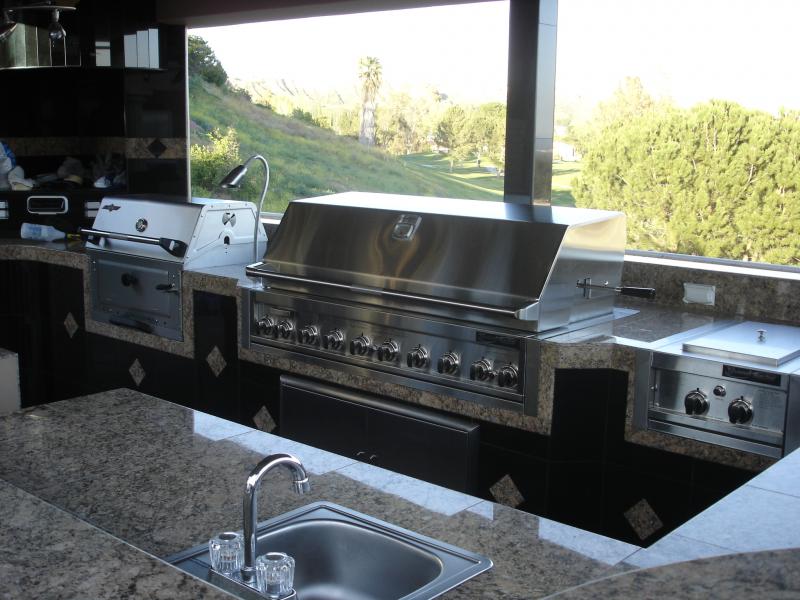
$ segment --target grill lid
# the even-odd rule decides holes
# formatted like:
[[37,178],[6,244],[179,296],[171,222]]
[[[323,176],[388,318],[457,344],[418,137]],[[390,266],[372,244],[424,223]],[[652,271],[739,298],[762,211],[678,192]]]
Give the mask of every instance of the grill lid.
[[[365,294],[416,296],[441,303],[475,305],[520,318],[520,310],[536,304],[542,297],[560,256],[572,271],[565,280],[571,283],[566,295],[581,295],[574,282],[591,273],[575,265],[609,260],[609,247],[621,266],[625,217],[620,213],[593,210],[353,192],[291,202],[270,244],[264,261],[253,269],[266,277],[273,287],[291,289],[296,284],[346,289]],[[591,225],[593,234],[564,243],[570,232]]]

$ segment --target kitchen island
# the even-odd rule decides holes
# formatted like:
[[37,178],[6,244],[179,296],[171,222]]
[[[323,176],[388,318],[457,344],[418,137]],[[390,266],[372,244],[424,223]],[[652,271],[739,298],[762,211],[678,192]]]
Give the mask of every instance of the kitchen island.
[[[730,555],[701,561],[688,569],[707,574],[702,580],[695,578],[691,593],[707,592],[724,580],[729,596],[746,596],[757,583],[763,590],[800,591],[795,573],[800,565],[800,550],[755,555],[737,553],[800,547],[800,482],[796,452],[647,550],[374,467],[129,390],[116,390],[23,410],[0,419],[0,538],[5,541],[0,556],[0,597],[77,598],[96,597],[221,598],[227,595],[157,560],[204,541],[219,531],[241,528],[241,493],[248,471],[266,454],[288,452],[299,456],[311,474],[312,494],[294,496],[287,473],[273,473],[261,484],[259,520],[320,500],[330,501],[492,558],[494,568],[446,594],[446,598],[536,598],[553,594],[638,596],[648,586],[662,594],[682,595],[688,580],[682,565],[662,566],[688,559]],[[653,565],[661,569],[637,571]]]

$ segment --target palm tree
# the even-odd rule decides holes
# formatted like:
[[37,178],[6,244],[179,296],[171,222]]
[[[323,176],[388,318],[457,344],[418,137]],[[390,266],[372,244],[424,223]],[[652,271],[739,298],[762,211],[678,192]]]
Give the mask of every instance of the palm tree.
[[376,98],[382,82],[381,64],[378,58],[366,56],[359,61],[359,75],[362,85],[362,101],[361,122],[359,138],[360,143],[370,146],[375,145],[376,135],[376,125],[375,120]]

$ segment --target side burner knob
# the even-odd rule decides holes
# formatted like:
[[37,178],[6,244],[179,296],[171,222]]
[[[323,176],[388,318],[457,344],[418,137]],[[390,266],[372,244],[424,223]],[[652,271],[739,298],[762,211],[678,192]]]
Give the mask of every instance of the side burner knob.
[[516,387],[518,380],[518,370],[516,366],[512,364],[510,364],[501,368],[498,373],[498,383],[500,387]]
[[743,397],[741,397],[729,403],[728,412],[730,422],[734,424],[745,424],[751,421],[753,417],[753,413],[752,404]]
[[319,337],[319,328],[315,325],[307,325],[300,329],[300,339],[303,344],[312,345],[316,345],[318,341]]
[[706,413],[709,407],[709,405],[706,394],[698,388],[695,390],[691,391],[685,396],[684,403],[686,414],[691,415],[702,415]]
[[459,356],[456,352],[450,351],[446,353],[438,360],[437,369],[439,373],[444,374],[453,375],[458,371],[460,364],[460,360]]
[[429,357],[427,349],[420,345],[419,345],[407,354],[407,366],[413,368],[424,368],[428,365]]
[[351,354],[355,354],[361,356],[368,354],[372,349],[371,342],[370,338],[362,334],[361,335],[352,340],[350,346],[350,350]]
[[494,378],[496,374],[492,369],[491,363],[487,359],[483,358],[471,364],[470,371],[470,379],[473,380],[485,381]]
[[335,329],[328,332],[323,338],[323,346],[328,349],[339,350],[344,343],[344,334],[340,329]]
[[399,351],[399,345],[395,341],[388,339],[378,347],[377,355],[378,361],[394,361]]
[[279,322],[277,326],[277,331],[281,338],[286,339],[290,338],[294,329],[294,325],[289,319],[284,319]]
[[260,319],[257,323],[257,327],[258,331],[261,336],[274,336],[276,332],[276,324],[274,318],[267,316]]

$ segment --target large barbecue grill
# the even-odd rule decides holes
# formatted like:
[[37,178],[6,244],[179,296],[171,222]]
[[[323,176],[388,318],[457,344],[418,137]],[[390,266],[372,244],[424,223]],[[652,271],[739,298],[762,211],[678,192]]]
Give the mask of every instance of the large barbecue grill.
[[619,292],[625,240],[625,217],[619,212],[363,193],[346,193],[291,202],[273,238],[263,261],[247,268],[248,275],[262,278],[265,290],[246,292],[245,336],[253,348],[279,356],[293,357],[423,389],[535,414],[538,339],[612,318],[615,292]]
[[[205,199],[178,202],[173,199],[141,196],[137,197],[107,197],[103,199],[92,227],[79,230],[85,239],[91,266],[92,319],[178,340],[183,338],[181,311],[181,282],[183,270],[244,263],[252,259],[253,237],[256,215],[255,206],[247,202]],[[266,242],[266,236],[262,229],[258,234],[262,255]]]

